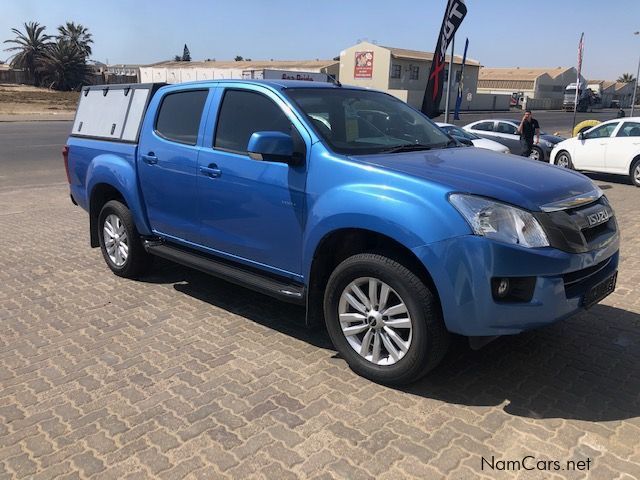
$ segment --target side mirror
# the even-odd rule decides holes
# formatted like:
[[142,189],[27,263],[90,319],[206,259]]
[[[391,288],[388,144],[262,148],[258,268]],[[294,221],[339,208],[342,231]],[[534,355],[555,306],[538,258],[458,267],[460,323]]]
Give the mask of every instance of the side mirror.
[[472,147],[474,146],[473,142],[469,139],[462,137],[457,136],[453,136],[454,139],[460,143],[466,146],[470,146]]
[[577,136],[579,140],[584,140],[584,132],[579,132],[578,136]]
[[262,131],[253,133],[250,138],[248,143],[247,150],[250,157],[255,160],[261,160],[288,163],[292,162],[294,151],[292,136],[283,132],[273,131]]

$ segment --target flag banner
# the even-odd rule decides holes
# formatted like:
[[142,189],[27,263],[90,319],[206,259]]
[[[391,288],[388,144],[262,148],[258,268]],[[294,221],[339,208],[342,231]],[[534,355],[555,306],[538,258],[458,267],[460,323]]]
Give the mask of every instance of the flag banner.
[[467,12],[466,6],[462,0],[448,0],[447,6],[434,53],[430,70],[426,89],[423,101],[421,111],[431,118],[437,117],[441,113],[439,107],[443,92],[444,82],[444,70],[446,63],[445,58],[447,49],[450,42],[465,16]]
[[577,65],[577,76],[575,93],[574,104],[574,125],[575,123],[575,115],[577,111],[579,98],[579,93],[581,85],[580,80],[582,64],[583,59],[584,39],[584,32],[582,32],[579,42],[578,46]]
[[459,120],[459,114],[461,106],[463,92],[464,72],[469,41],[467,37],[465,42],[465,46],[464,50],[462,63],[460,71],[460,78],[458,84],[458,89],[455,107],[454,114],[454,120]]
[[583,56],[584,42],[584,33],[582,33],[579,41],[578,50],[578,63],[577,67],[578,75],[578,79],[581,72]]

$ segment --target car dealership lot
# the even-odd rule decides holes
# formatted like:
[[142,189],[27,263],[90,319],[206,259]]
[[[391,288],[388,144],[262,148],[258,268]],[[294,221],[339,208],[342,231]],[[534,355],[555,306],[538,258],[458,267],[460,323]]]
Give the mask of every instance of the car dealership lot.
[[[112,276],[97,249],[88,248],[87,215],[69,202],[60,150],[70,126],[66,122],[0,124],[0,408],[0,477],[51,478],[75,472],[81,477],[104,478],[208,478],[231,477],[440,478],[550,478],[640,478],[640,362],[640,254],[638,250],[640,190],[615,177],[595,176],[616,210],[622,234],[622,254],[617,292],[589,311],[546,329],[498,340],[477,353],[459,345],[430,377],[401,391],[377,385],[353,374],[333,351],[325,332],[302,329],[303,310],[181,267],[162,262],[140,283]],[[497,461],[518,461],[527,456],[561,462],[590,460],[589,471],[502,471]]]

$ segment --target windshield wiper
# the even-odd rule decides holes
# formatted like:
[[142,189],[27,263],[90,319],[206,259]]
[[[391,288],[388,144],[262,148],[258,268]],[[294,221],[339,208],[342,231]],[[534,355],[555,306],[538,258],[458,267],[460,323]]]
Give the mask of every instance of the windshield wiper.
[[437,149],[444,148],[449,148],[463,146],[462,142],[458,141],[457,140],[452,138],[444,144],[441,144],[433,148],[439,148]]
[[417,144],[407,144],[403,145],[399,145],[387,148],[380,151],[382,153],[396,153],[416,151],[425,150],[429,150],[433,148],[431,145]]

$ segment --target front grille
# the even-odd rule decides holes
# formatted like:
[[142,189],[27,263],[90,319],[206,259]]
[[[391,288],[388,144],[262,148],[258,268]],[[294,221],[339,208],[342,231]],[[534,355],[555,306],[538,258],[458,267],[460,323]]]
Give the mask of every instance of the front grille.
[[[551,246],[570,253],[583,253],[601,248],[618,237],[617,225],[613,211],[606,198],[602,196],[596,201],[589,204],[565,210],[534,214],[546,232]],[[590,219],[596,218],[596,224],[590,226]],[[597,223],[603,219],[603,215],[609,217],[603,223]]]

